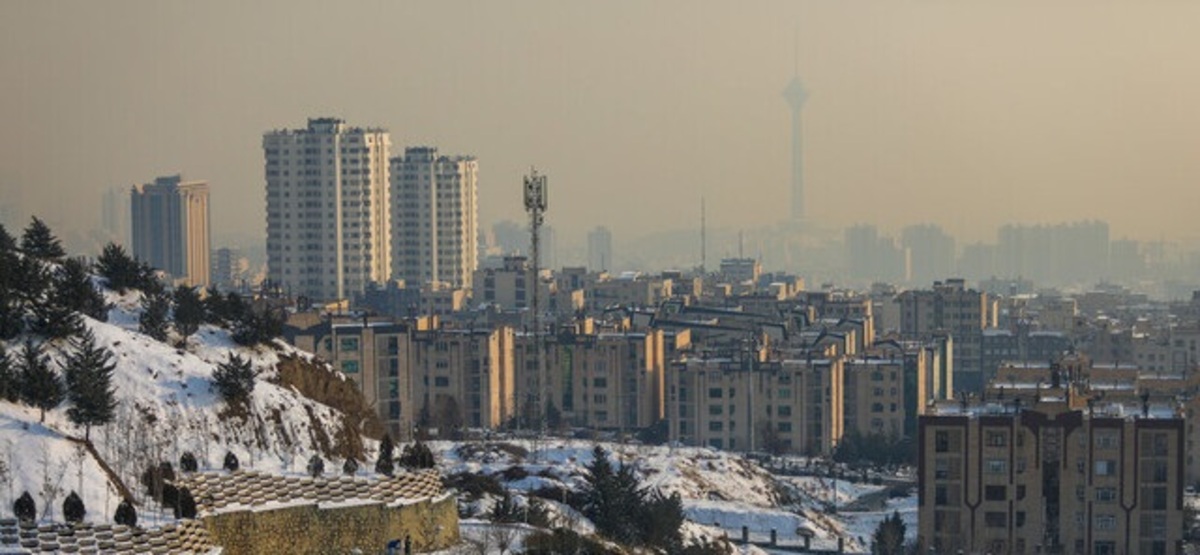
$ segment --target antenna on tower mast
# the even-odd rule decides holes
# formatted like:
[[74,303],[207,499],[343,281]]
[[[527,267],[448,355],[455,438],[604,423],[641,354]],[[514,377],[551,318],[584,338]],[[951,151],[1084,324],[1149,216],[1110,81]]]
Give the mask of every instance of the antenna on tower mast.
[[524,206],[530,217],[532,279],[526,281],[533,288],[531,305],[535,364],[537,371],[538,382],[532,393],[531,403],[537,417],[537,428],[541,431],[545,414],[542,406],[543,390],[546,386],[546,379],[543,362],[539,298],[540,294],[540,276],[539,243],[540,229],[544,221],[544,214],[548,205],[548,190],[546,177],[538,174],[535,168],[531,167],[531,172],[524,180]]

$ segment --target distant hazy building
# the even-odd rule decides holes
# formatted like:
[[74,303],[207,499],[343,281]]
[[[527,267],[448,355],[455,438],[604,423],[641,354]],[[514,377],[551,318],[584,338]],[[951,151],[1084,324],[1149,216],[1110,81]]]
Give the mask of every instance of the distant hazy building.
[[908,280],[917,283],[928,283],[932,281],[954,277],[956,272],[956,247],[954,238],[937,226],[930,223],[905,227],[901,232],[901,246],[906,251],[909,270]]
[[131,223],[130,202],[128,198],[128,188],[122,186],[106,189],[102,195],[101,204],[101,228],[105,235],[107,240],[123,245],[129,244],[130,240],[129,232]]
[[588,270],[593,272],[610,271],[614,269],[612,257],[613,252],[612,241],[612,234],[606,227],[600,226],[588,233]]
[[393,279],[402,279],[413,286],[434,282],[447,284],[454,288],[469,288],[478,265],[477,162],[473,156],[439,156],[435,148],[427,147],[406,148],[405,155],[391,159],[391,231],[392,235],[391,270]]
[[802,133],[802,109],[808,97],[808,92],[797,74],[792,79],[783,92],[784,98],[788,103],[792,113],[791,126],[792,139],[791,198],[791,217],[793,221],[802,221],[806,218],[804,196]]
[[133,186],[130,195],[130,206],[133,254],[153,267],[165,272],[174,279],[191,286],[206,287],[210,282],[210,229],[208,203],[210,190],[206,181],[184,182],[180,175],[157,177],[153,183]]
[[266,166],[268,279],[293,295],[308,297],[315,301],[351,298],[363,292],[369,282],[385,282],[390,272],[390,250],[388,186],[390,137],[385,130],[351,127],[339,118],[309,119],[306,129],[272,131],[264,134],[263,144]]

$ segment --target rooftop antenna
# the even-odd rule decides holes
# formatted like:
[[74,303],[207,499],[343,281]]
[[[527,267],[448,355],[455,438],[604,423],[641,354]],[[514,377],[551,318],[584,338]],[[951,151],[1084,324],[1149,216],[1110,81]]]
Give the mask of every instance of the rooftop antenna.
[[700,206],[701,210],[700,217],[700,231],[701,253],[701,263],[700,267],[701,275],[705,274],[706,264],[706,223],[705,198],[702,194]]

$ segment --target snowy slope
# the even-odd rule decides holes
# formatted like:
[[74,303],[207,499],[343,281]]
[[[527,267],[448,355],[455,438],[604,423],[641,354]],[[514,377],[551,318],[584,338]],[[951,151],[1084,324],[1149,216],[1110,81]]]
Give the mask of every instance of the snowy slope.
[[[178,469],[179,456],[190,450],[203,468],[219,468],[227,451],[236,454],[243,467],[274,472],[301,471],[310,455],[323,451],[318,436],[337,437],[342,430],[340,412],[270,382],[282,357],[311,357],[282,343],[253,349],[234,345],[227,330],[205,325],[180,348],[156,341],[136,331],[141,293],[119,295],[108,291],[107,300],[113,304],[108,323],[82,318],[101,346],[109,348],[115,355],[114,383],[118,404],[115,422],[90,430],[95,450],[140,502],[145,501],[136,477],[156,460],[170,461]],[[88,521],[109,521],[121,497],[114,481],[109,479],[98,460],[71,438],[82,439],[85,431],[67,420],[68,402],[47,413],[44,425],[38,423],[38,410],[0,400],[0,459],[10,471],[0,478],[0,501],[6,509],[22,491],[30,491],[45,517],[61,517],[61,500],[72,490],[79,490],[88,510]],[[228,408],[209,387],[213,371],[232,352],[250,360],[260,373],[247,417],[224,415]],[[63,358],[66,342],[47,343],[46,352],[55,363]],[[5,344],[12,357],[23,340],[23,336]],[[43,510],[50,501],[52,512]]]

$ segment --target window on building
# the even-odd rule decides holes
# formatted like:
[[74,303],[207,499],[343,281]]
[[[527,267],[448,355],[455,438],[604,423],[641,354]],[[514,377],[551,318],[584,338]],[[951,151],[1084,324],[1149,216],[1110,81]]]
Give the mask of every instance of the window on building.
[[991,528],[1007,528],[1008,524],[1007,513],[998,511],[985,512],[984,518],[986,527]]
[[940,453],[949,452],[949,431],[935,431],[935,451]]
[[1007,488],[1003,485],[989,485],[985,487],[985,499],[988,501],[1007,501]]
[[709,398],[721,398],[723,391],[721,388],[710,388],[708,394]]
[[946,485],[939,485],[935,487],[935,505],[940,506],[944,506],[948,505],[948,491]]
[[357,374],[359,371],[359,362],[356,360],[345,360],[340,363],[341,369],[343,373],[350,374]]
[[1095,527],[1099,530],[1112,530],[1116,528],[1116,517],[1112,514],[1100,514],[1096,516],[1095,523]]
[[722,421],[718,421],[714,420],[709,422],[709,431],[714,432],[718,432],[723,431],[724,427]]
[[1113,449],[1117,447],[1117,433],[1109,431],[1105,431],[1103,432],[1098,432],[1095,436],[1096,447],[1099,449]]
[[341,337],[339,343],[339,348],[341,352],[354,351],[358,351],[359,345],[357,337]]
[[1099,476],[1110,476],[1116,474],[1116,461],[1111,459],[1095,460],[1095,474]]
[[450,381],[449,377],[445,376],[437,376],[434,380],[435,387],[450,387]]
[[777,407],[777,415],[780,417],[790,417],[792,413],[790,406],[786,405],[781,405]]
[[1117,496],[1116,489],[1111,487],[1100,487],[1095,489],[1095,500],[1098,502],[1112,502],[1116,500]]
[[986,472],[990,474],[1004,474],[1007,470],[1007,461],[1004,459],[986,459]]
[[1005,447],[1007,444],[1007,436],[1006,432],[1000,431],[986,431],[986,445],[992,447]]
[[1093,555],[1116,555],[1116,542],[1112,541],[1095,541],[1094,545]]
[[708,406],[708,412],[710,416],[718,416],[723,414],[723,406],[718,404],[714,404]]
[[792,423],[784,421],[777,423],[777,430],[782,433],[790,433],[792,430]]

